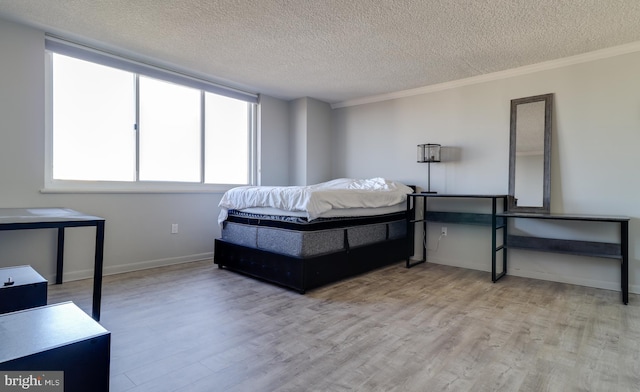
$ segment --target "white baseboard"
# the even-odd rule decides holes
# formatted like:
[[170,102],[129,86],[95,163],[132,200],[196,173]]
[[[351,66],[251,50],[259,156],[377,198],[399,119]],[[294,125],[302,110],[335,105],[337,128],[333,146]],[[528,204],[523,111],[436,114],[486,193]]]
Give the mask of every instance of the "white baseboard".
[[[172,265],[213,259],[213,252],[209,252],[199,254],[170,258],[152,260],[105,267],[103,271],[104,276],[147,269]],[[577,278],[568,276],[546,274],[533,271],[527,271],[519,270],[517,271],[509,271],[508,275],[577,285],[602,289],[617,291],[621,291],[620,284],[615,282],[611,282]],[[64,281],[70,281],[86,279],[93,277],[93,269],[69,272],[64,274]],[[459,264],[446,263],[431,256],[428,262],[443,265],[484,271],[489,272],[483,269],[471,268],[467,265]],[[629,293],[640,294],[640,286],[636,285],[629,285]],[[55,274],[48,277],[49,282],[55,282]],[[419,259],[411,259],[416,261]]]
[[[508,270],[508,275],[534,279],[571,284],[582,286],[621,292],[620,282],[616,282],[604,281],[578,278],[570,276],[553,274],[548,274],[532,271],[528,271],[520,269],[516,271]],[[454,264],[440,260],[433,256],[429,258],[429,263],[452,266],[454,267],[471,269],[489,272],[491,272],[484,269],[474,268],[461,264]],[[629,293],[640,294],[640,286],[636,285],[629,285]]]
[[[165,266],[213,259],[213,252],[204,253],[184,256],[128,263],[115,266],[105,266],[103,269],[103,276],[135,271]],[[93,278],[93,269],[87,269],[85,270],[65,272],[63,275],[63,282]],[[48,277],[49,282],[55,282],[55,275],[53,275]]]
[[620,283],[587,279],[584,279],[567,276],[553,274],[548,274],[532,271],[527,271],[519,270],[517,271],[508,271],[508,275],[522,277],[555,282],[571,284],[582,286],[621,292]]

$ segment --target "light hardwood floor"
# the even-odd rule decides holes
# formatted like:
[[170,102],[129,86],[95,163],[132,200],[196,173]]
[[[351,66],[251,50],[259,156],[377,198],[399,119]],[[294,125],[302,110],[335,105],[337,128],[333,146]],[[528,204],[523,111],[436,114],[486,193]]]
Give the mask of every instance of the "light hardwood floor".
[[[210,262],[200,262],[104,277],[101,323],[112,332],[111,391],[171,391],[559,391],[640,391],[640,296],[631,294],[629,306],[622,306],[618,292],[508,276],[493,285],[488,273],[425,263],[408,270],[400,263],[302,295],[218,268]],[[49,303],[71,300],[90,313],[91,280],[49,286]]]

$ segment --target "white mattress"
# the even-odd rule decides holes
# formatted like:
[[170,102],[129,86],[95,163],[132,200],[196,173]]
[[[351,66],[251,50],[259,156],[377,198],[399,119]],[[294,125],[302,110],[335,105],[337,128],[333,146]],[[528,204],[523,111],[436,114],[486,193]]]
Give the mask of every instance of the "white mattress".
[[[370,216],[381,215],[404,211],[406,207],[405,201],[395,205],[375,208],[358,208],[334,209],[321,213],[317,218],[355,217],[362,216]],[[289,211],[271,207],[253,207],[239,210],[239,211],[248,213],[270,215],[280,216],[307,217],[307,213],[302,211]]]
[[404,208],[407,194],[412,193],[412,189],[403,184],[382,178],[360,179],[351,179],[343,178],[308,186],[291,186],[285,187],[263,186],[247,186],[234,188],[224,193],[219,205],[221,210],[218,220],[219,224],[226,220],[228,211],[233,209],[243,211],[256,208],[273,208],[278,210],[279,215],[301,216],[306,217],[309,221],[321,217],[348,217],[360,214],[366,210],[376,210],[371,215],[385,214],[381,209],[392,208],[391,212],[396,212]]

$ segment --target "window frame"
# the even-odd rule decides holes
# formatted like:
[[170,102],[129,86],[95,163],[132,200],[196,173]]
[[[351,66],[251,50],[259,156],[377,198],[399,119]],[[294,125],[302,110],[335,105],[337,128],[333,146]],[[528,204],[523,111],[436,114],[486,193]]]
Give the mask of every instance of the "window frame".
[[[257,146],[258,134],[259,95],[218,84],[180,72],[113,54],[46,34],[45,39],[45,154],[44,186],[40,193],[219,193],[243,184],[208,184],[204,182],[205,175],[204,134],[204,111],[201,112],[200,182],[146,181],[141,181],[137,174],[135,181],[94,181],[53,179],[53,53],[56,53],[107,66],[120,69],[140,75],[198,89],[201,96],[201,106],[203,106],[205,92],[242,100],[248,102],[248,115],[249,132],[247,145],[248,153],[248,185],[256,185],[258,181]],[[136,140],[136,162],[139,158],[139,140]]]

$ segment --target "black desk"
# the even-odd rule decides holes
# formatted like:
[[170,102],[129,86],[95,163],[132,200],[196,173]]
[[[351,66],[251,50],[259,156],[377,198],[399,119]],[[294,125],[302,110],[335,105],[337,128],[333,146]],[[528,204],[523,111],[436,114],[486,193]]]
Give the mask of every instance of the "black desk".
[[87,215],[70,209],[58,208],[0,208],[0,231],[34,229],[58,229],[57,254],[56,284],[63,284],[64,242],[65,227],[96,227],[96,234],[94,266],[94,275],[92,317],[98,322],[100,318],[101,292],[102,284],[105,218]]
[[[499,204],[497,200],[501,200],[501,213],[507,210],[507,195],[457,194],[414,193],[407,196],[408,235],[414,236],[414,223],[422,223],[423,227],[423,252],[421,260],[412,264],[407,260],[406,267],[409,268],[415,265],[423,263],[427,261],[427,253],[426,249],[427,239],[427,222],[444,222],[462,224],[488,226],[492,227],[492,263],[492,281],[495,282],[506,274],[506,254],[503,253],[503,269],[499,274],[497,271],[496,252],[503,249],[503,244],[498,245],[497,234],[497,230],[504,228],[504,219],[497,217]],[[491,201],[491,210],[487,213],[453,212],[449,211],[430,211],[428,201],[431,198],[456,199],[486,199]],[[417,218],[415,212],[415,207],[419,198],[422,198],[423,218]],[[506,232],[504,235],[502,242],[506,239]]]
[[[427,241],[427,222],[443,222],[492,226],[492,245],[493,253],[491,258],[492,278],[493,283],[507,274],[507,249],[520,249],[616,259],[621,260],[621,280],[622,302],[628,305],[628,267],[629,259],[628,255],[629,217],[621,216],[520,213],[507,211],[508,195],[477,195],[414,193],[407,196],[407,231],[411,236],[415,235],[414,223],[423,223],[423,250],[422,259],[412,264],[407,260],[406,264],[407,268],[427,261],[426,245]],[[508,223],[509,219],[533,219],[555,221],[599,222],[619,225],[620,239],[619,243],[613,243],[546,238],[530,236],[508,235]],[[428,198],[491,199],[491,214],[486,214],[429,210]],[[415,208],[418,198],[422,198],[423,218],[416,217]],[[502,271],[497,273],[497,252],[502,252]],[[502,199],[502,212],[497,211],[498,199]],[[502,244],[498,242],[498,230],[502,230]]]
[[628,305],[628,266],[629,260],[628,253],[629,217],[619,216],[584,215],[556,214],[545,214],[506,212],[497,214],[497,216],[506,219],[531,219],[555,221],[570,221],[607,223],[619,225],[620,235],[620,243],[611,243],[547,238],[527,236],[508,235],[508,225],[505,225],[506,240],[505,249],[516,248],[538,251],[617,259],[621,261],[621,280],[622,302]]

